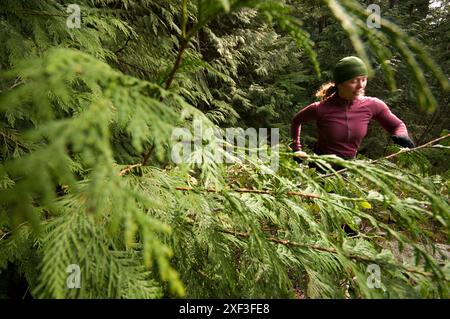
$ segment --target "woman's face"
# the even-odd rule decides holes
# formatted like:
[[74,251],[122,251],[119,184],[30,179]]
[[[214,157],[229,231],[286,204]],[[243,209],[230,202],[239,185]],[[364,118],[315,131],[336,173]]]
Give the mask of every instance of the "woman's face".
[[352,79],[346,81],[340,84],[337,84],[338,92],[339,96],[342,98],[349,100],[353,100],[359,96],[363,96],[365,92],[365,88],[367,84],[367,77],[365,76],[359,76]]

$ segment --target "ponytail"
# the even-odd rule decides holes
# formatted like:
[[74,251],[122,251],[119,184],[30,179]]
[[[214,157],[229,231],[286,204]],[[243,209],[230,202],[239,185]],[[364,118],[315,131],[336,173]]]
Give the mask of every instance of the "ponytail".
[[324,84],[323,84],[316,93],[315,96],[321,100],[319,101],[323,101],[330,97],[333,94],[337,92],[337,87],[334,82],[328,82]]

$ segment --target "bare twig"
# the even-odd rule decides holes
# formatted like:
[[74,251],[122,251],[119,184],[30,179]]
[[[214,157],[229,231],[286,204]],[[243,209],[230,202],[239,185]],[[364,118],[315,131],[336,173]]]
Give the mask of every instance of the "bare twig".
[[[242,193],[249,193],[266,194],[271,195],[275,194],[275,192],[267,190],[257,190],[242,188],[238,189],[231,189],[230,191]],[[299,192],[290,191],[286,193],[289,196],[300,196],[310,198],[321,198],[321,196],[319,195],[314,194],[310,194]],[[176,187],[176,190],[187,191],[193,190],[193,187]],[[218,191],[212,188],[208,188],[210,189],[205,189],[206,192],[218,192]]]
[[0,236],[0,241],[4,239],[4,238],[10,234],[11,234],[18,229],[24,225],[28,223],[29,222],[24,221],[26,222],[23,222],[20,224],[14,229],[8,232],[2,234],[1,238]]
[[118,176],[122,176],[134,168],[144,166],[148,160],[154,148],[154,145],[152,145],[148,152],[145,154],[143,159],[141,163],[137,163],[135,164],[129,165],[123,169],[118,173]]
[[[448,134],[428,142],[424,144],[414,148],[408,149],[409,148],[404,148],[397,152],[381,158],[375,160],[369,161],[370,164],[374,164],[379,162],[382,160],[389,159],[401,154],[414,151],[428,147],[431,145],[436,143],[449,137],[450,137],[450,134]],[[336,172],[323,175],[321,177],[325,178],[348,171],[348,169],[346,168],[336,171]]]
[[124,45],[115,51],[113,52],[116,54],[117,54],[124,50],[128,44],[128,43],[131,39],[131,35],[130,34],[127,38],[127,39]]
[[30,10],[19,10],[15,12],[17,13],[26,16],[44,16],[63,17],[67,17],[68,15],[69,14],[63,13],[56,13],[40,11]]
[[394,157],[402,153],[404,153],[428,147],[431,145],[436,143],[449,137],[450,137],[450,133],[448,134],[443,136],[428,142],[424,144],[414,148],[409,149],[405,148],[396,153],[389,155],[383,158],[372,161],[372,163],[375,163],[381,161],[379,160],[388,159]]
[[118,173],[118,176],[122,176],[129,171],[131,171],[133,168],[142,166],[142,163],[138,163],[136,164],[130,165],[123,169]]
[[132,64],[122,59],[118,58],[117,57],[117,61],[118,61],[123,64],[127,65],[131,67],[141,71],[147,74],[153,74],[153,72],[151,71],[134,64]]
[[18,78],[17,77],[13,85],[10,87],[2,91],[0,91],[0,93],[6,92],[9,91],[22,84],[26,82],[22,79]]

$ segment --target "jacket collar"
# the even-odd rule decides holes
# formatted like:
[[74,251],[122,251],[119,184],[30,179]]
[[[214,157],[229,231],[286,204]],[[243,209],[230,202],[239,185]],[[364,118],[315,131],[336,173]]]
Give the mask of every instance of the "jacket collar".
[[350,106],[360,102],[365,98],[363,97],[362,97],[355,99],[351,101],[343,98],[341,97],[336,93],[335,93],[327,100],[331,103],[340,106]]

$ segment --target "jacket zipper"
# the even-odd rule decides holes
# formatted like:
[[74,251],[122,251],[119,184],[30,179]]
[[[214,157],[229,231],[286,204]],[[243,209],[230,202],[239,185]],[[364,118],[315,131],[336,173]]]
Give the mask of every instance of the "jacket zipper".
[[350,129],[349,125],[348,112],[351,101],[348,101],[347,105],[346,106],[346,111],[345,113],[346,117],[347,133],[347,142],[351,141],[350,140]]

